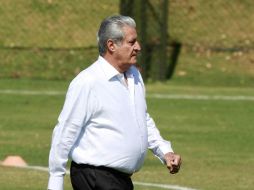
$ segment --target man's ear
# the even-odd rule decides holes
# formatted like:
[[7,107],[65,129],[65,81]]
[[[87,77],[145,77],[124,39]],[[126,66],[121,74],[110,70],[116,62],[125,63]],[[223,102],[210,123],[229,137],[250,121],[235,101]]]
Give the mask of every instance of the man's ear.
[[113,52],[115,51],[115,42],[114,44],[113,40],[109,39],[107,42],[107,47],[108,51],[112,53]]

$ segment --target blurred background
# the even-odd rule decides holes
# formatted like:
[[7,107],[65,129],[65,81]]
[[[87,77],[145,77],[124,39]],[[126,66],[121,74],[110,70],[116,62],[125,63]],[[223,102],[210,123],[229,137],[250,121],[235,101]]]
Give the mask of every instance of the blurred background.
[[[95,61],[98,57],[96,34],[101,20],[111,15],[120,14],[132,16],[136,21],[139,38],[142,48],[139,58],[138,65],[146,82],[147,102],[149,112],[155,121],[163,137],[171,141],[176,152],[182,155],[184,161],[181,171],[178,175],[170,175],[158,160],[149,151],[143,169],[133,176],[136,190],[162,190],[161,184],[174,184],[178,185],[167,189],[185,189],[177,186],[211,190],[252,190],[254,186],[253,178],[254,174],[254,133],[253,129],[254,117],[254,34],[254,0],[246,0],[104,0],[0,0],[0,190],[37,190],[46,189],[48,177],[47,166],[52,132],[63,104],[69,83],[77,74]],[[37,166],[46,172],[2,166],[3,161],[10,155],[19,155],[31,166]],[[65,179],[65,189],[72,189],[68,174]]]
[[234,0],[230,1],[216,0],[211,1],[199,0],[110,0],[105,1],[83,0],[62,1],[56,0],[6,0],[0,2],[0,78],[18,78],[61,80],[69,80],[97,59],[97,50],[96,33],[102,19],[110,15],[122,13],[134,17],[138,25],[139,39],[143,48],[139,61],[144,77],[147,81],[162,81],[169,80],[179,83],[201,85],[254,86],[254,62],[253,47],[254,37],[252,33],[254,26],[252,22],[254,18],[254,6],[252,0]]

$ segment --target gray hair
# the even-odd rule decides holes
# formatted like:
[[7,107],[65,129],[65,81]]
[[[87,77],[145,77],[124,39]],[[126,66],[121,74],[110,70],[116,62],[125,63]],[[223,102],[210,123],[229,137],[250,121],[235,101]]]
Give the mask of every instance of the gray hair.
[[125,36],[124,37],[123,27],[127,25],[128,26],[135,28],[136,28],[136,25],[135,20],[128,16],[116,15],[107,18],[103,20],[100,26],[97,36],[98,46],[99,50],[99,54],[102,56],[106,53],[107,49],[107,42],[110,38],[112,40],[117,44],[121,44],[121,43]]

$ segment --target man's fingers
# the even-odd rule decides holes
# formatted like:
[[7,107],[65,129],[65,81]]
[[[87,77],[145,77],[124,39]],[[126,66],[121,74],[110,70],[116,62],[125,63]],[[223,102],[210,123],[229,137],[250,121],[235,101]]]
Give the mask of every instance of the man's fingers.
[[174,174],[178,172],[180,168],[180,165],[172,165],[172,166],[169,171],[170,171],[171,174]]
[[180,155],[172,153],[168,153],[165,155],[165,159],[166,161],[167,167],[170,173],[173,174],[177,173],[180,169],[181,162],[181,158]]
[[173,174],[177,173],[180,169],[181,161],[181,157],[177,155],[173,156],[175,157],[170,161],[171,168],[170,169],[170,173]]
[[171,161],[168,161],[167,164],[167,168],[171,171],[173,169]]
[[180,167],[181,163],[181,157],[179,156],[177,154],[173,160],[171,160],[171,165],[175,166]]
[[177,173],[180,168],[180,166],[175,164],[171,162],[170,164],[170,161],[167,165],[167,169],[168,168],[170,173],[175,174],[173,173]]

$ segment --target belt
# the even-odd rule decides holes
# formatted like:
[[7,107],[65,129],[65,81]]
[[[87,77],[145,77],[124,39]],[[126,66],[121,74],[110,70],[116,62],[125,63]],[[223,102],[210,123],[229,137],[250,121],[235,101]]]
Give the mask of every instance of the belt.
[[97,169],[103,171],[107,171],[113,174],[114,174],[124,177],[130,178],[133,175],[131,174],[125,173],[112,168],[111,168],[104,166],[95,166],[87,164],[78,164],[73,161],[72,160],[71,165],[78,168],[84,168]]

